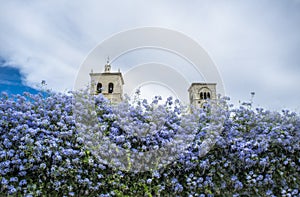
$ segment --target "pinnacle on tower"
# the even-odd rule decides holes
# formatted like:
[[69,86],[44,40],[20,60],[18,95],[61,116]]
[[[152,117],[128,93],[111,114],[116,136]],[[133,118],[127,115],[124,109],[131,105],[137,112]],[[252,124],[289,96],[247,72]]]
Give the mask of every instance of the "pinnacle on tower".
[[111,69],[111,66],[109,60],[110,62],[109,57],[108,55],[107,60],[107,62],[105,66],[105,73],[109,73]]

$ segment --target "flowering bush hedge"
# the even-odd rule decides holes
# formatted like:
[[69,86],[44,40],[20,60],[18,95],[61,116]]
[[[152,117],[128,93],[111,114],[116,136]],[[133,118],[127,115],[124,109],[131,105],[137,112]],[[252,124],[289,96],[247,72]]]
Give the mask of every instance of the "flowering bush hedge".
[[[220,100],[218,111],[212,113],[210,104],[204,109],[193,110],[193,116],[184,114],[184,110],[180,107],[178,102],[168,99],[162,107],[157,104],[159,97],[148,103],[144,101],[139,101],[133,104],[126,102],[115,108],[100,95],[95,98],[95,108],[83,108],[73,94],[53,94],[49,96],[35,95],[28,94],[12,96],[2,93],[0,100],[0,191],[4,195],[21,196],[152,196],[300,196],[300,131],[300,120],[298,115],[289,111],[273,112],[262,109],[252,109],[248,104],[235,108],[226,104],[226,99]],[[99,131],[91,129],[93,133],[101,133],[98,137],[109,139],[116,146],[128,151],[143,154],[150,150],[155,150],[163,147],[174,140],[176,135],[185,135],[179,132],[183,125],[193,128],[194,139],[186,146],[182,152],[178,152],[172,162],[165,163],[147,170],[131,170],[133,166],[112,165],[108,162],[103,162],[101,156],[108,158],[111,152],[96,155],[88,144],[89,137],[93,138],[93,134],[82,135],[82,132],[90,131],[89,127],[77,126],[87,121],[92,125],[96,125]],[[201,144],[209,133],[216,128],[213,122],[220,122],[220,116],[222,121],[218,128],[214,146],[203,154]],[[92,114],[97,117],[96,122],[90,122],[88,114]],[[146,128],[152,131],[142,135],[135,135]],[[163,120],[154,124],[153,120]],[[85,99],[84,95],[79,98]],[[118,124],[123,121],[122,125]]]

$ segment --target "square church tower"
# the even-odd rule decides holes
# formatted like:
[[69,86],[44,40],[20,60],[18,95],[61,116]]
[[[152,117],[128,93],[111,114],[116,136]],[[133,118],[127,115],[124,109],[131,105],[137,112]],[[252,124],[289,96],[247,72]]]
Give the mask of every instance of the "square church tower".
[[189,89],[188,88],[190,103],[191,105],[202,108],[204,103],[208,100],[211,99],[215,99],[217,98],[216,93],[216,83],[192,83]]
[[103,73],[95,73],[91,72],[90,74],[91,82],[91,90],[90,88],[91,94],[92,94],[96,95],[101,93],[102,94],[113,103],[118,103],[122,101],[123,89],[124,82],[121,71],[115,72],[111,72],[111,66],[108,59],[106,66],[105,64],[105,69]]

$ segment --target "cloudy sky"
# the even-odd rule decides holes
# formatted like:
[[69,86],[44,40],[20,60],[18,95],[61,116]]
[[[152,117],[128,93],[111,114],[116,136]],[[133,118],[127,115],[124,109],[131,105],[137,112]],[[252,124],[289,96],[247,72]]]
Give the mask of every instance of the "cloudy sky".
[[[300,111],[300,19],[300,0],[247,0],[241,1],[235,0],[191,1],[167,0],[162,1],[154,0],[124,0],[76,1],[59,0],[39,1],[35,0],[29,1],[1,1],[0,14],[0,90],[10,91],[24,88],[29,92],[38,86],[42,80],[46,80],[48,87],[56,91],[66,91],[72,89],[77,75],[81,65],[87,56],[97,45],[116,33],[134,28],[145,27],[159,27],[166,28],[181,32],[197,42],[205,49],[216,65],[223,80],[226,94],[232,98],[233,102],[244,101],[250,101],[250,92],[255,91],[254,101],[255,105],[271,109],[289,108],[294,111]],[[95,65],[95,71],[102,71],[102,65]],[[134,56],[128,60],[131,65],[135,65]],[[137,52],[136,57],[142,55]]]

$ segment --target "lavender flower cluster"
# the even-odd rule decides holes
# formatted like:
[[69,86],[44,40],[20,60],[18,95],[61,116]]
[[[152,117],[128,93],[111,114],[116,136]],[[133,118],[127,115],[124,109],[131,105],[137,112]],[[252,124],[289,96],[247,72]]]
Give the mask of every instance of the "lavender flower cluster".
[[[29,94],[10,96],[3,92],[0,97],[0,194],[13,196],[202,196],[300,196],[300,119],[297,114],[289,111],[275,112],[262,109],[253,109],[247,104],[236,107],[227,104],[228,98],[219,99],[217,109],[208,104],[205,109],[195,109],[188,113],[176,100],[168,99],[164,105],[158,105],[159,96],[150,103],[140,100],[135,103],[124,102],[117,107],[113,106],[101,95],[93,97],[94,103],[89,103],[88,95],[71,93],[67,94],[33,95]],[[213,136],[213,146],[203,152],[206,136]],[[144,164],[151,164],[149,168],[141,168],[135,161]],[[150,151],[156,153],[149,156]],[[168,153],[166,158],[163,153]]]

